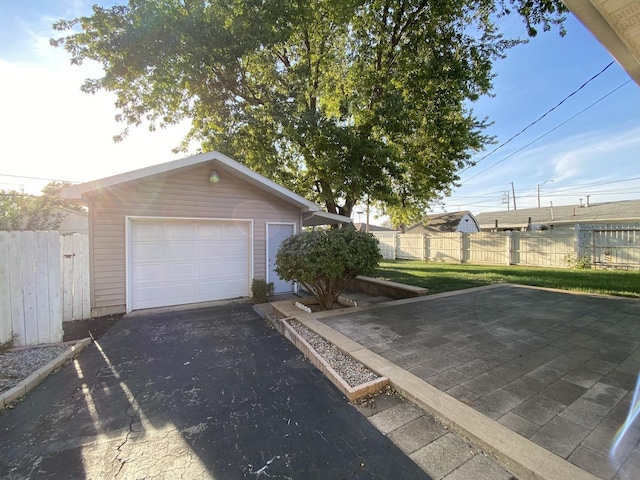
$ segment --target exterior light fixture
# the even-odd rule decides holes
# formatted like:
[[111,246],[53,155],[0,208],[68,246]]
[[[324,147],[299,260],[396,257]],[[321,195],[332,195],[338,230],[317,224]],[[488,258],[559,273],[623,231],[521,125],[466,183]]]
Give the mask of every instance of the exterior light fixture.
[[209,175],[209,182],[212,184],[216,184],[220,181],[218,173],[215,169],[212,169]]

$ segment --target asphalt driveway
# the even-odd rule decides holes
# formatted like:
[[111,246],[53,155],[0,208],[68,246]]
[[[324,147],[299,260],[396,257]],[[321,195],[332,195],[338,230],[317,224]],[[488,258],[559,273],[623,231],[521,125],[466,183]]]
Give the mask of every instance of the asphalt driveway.
[[346,402],[343,396],[290,344],[251,310],[251,305],[233,305],[204,309],[124,318],[94,344],[82,352],[75,361],[47,378],[13,409],[0,414],[0,478],[202,478],[229,479],[254,477],[328,479],[429,478],[405,454]]

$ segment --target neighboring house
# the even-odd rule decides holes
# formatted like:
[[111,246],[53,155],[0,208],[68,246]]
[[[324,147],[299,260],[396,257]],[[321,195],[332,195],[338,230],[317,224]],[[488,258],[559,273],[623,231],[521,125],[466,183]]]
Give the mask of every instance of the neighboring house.
[[62,207],[52,207],[50,210],[52,215],[60,214],[62,219],[60,225],[56,229],[61,235],[65,235],[77,233],[84,234],[88,233],[88,215],[84,212],[80,212]]
[[359,230],[371,232],[396,232],[397,230],[385,227],[369,224],[367,229],[367,224],[365,223],[354,223],[356,230]]
[[457,212],[428,215],[424,217],[423,221],[417,223],[407,228],[404,233],[411,234],[423,234],[446,233],[462,232],[467,233],[472,233],[479,232],[480,229],[475,217],[468,211]]
[[587,202],[574,205],[553,206],[541,208],[534,208],[482,213],[476,215],[481,231],[524,231],[547,230],[565,231],[574,230],[576,225],[587,227],[596,225],[608,228],[618,226],[628,228],[640,228],[640,200],[625,201],[591,204]]
[[219,152],[211,152],[156,165],[63,189],[63,197],[85,200],[89,209],[90,276],[92,317],[147,308],[198,303],[249,296],[252,279],[263,279],[274,283],[276,293],[291,292],[295,285],[280,280],[274,272],[276,251],[282,241],[306,225],[350,223],[350,219],[320,211],[317,205],[249,169]]

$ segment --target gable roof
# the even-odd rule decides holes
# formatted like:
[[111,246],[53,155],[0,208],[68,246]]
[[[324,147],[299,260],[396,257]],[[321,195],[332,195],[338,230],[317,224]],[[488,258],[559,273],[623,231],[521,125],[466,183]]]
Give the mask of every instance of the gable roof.
[[568,205],[538,208],[534,208],[506,211],[488,212],[477,214],[476,217],[482,230],[495,228],[495,224],[497,220],[499,229],[518,228],[524,228],[530,224],[554,225],[584,223],[640,222],[640,200],[629,200],[631,201],[610,202],[585,205],[581,207],[577,205]]
[[[368,231],[371,232],[377,231],[378,232],[383,232],[381,231],[390,232],[396,232],[397,230],[385,227],[369,224],[368,227]],[[365,223],[360,222],[358,223],[354,223],[354,227],[358,230],[367,231],[367,224]]]
[[468,211],[461,211],[457,212],[448,212],[440,214],[431,214],[424,217],[422,221],[411,226],[406,229],[406,233],[435,233],[456,232],[457,229],[462,219],[467,215],[468,215],[475,220],[474,216]]
[[302,209],[303,212],[320,212],[320,207],[316,204],[263,176],[218,151],[213,151],[155,165],[80,184],[67,187],[62,190],[62,197],[79,199],[105,188],[113,187],[124,183],[142,180],[148,177],[164,174],[177,170],[186,169],[206,163],[212,163],[210,167],[228,171],[259,188],[272,194]]

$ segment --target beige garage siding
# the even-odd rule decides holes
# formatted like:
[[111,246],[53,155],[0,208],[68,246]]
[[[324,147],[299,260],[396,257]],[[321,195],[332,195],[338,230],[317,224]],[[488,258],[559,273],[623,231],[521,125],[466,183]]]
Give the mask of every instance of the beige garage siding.
[[210,184],[208,178],[211,167],[205,165],[152,179],[121,185],[91,196],[90,207],[91,251],[93,266],[91,274],[92,312],[93,316],[124,312],[126,308],[125,220],[127,216],[172,217],[230,219],[253,219],[254,278],[266,278],[266,222],[294,222],[299,230],[300,210],[284,201],[223,170],[218,168],[220,180],[217,184]]

